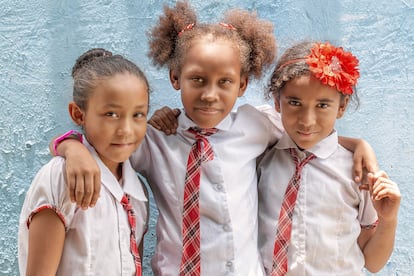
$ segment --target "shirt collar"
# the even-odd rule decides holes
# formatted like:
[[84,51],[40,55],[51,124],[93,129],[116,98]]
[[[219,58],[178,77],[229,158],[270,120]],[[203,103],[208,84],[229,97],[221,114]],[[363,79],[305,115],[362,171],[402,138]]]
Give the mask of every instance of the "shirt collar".
[[[305,151],[313,154],[321,159],[325,159],[332,155],[336,151],[338,143],[338,135],[336,130],[333,130],[331,134],[318,143],[313,147],[309,149],[305,150]],[[293,141],[285,131],[277,144],[274,146],[278,149],[284,149],[293,148],[298,149],[297,145]]]
[[142,185],[134,169],[132,168],[129,160],[126,160],[123,164],[122,170],[123,184],[123,188],[120,184],[116,178],[112,173],[102,161],[97,154],[94,148],[90,145],[85,137],[83,137],[84,144],[88,149],[98,164],[101,172],[101,184],[106,187],[119,203],[125,193],[139,201],[147,202],[147,198],[143,190]]
[[[190,128],[191,127],[197,127],[197,125],[185,114],[185,110],[182,110],[182,111],[178,117],[178,131],[184,131]],[[221,131],[228,131],[231,127],[232,123],[232,119],[230,115],[228,115],[214,128],[216,128]]]

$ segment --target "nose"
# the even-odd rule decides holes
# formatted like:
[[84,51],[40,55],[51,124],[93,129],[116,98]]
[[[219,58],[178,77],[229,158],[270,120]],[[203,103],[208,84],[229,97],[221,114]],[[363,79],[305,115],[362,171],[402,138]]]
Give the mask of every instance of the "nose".
[[201,95],[201,100],[206,101],[207,101],[211,102],[217,100],[218,98],[219,93],[219,89],[216,85],[212,84],[207,86],[206,86]]
[[123,118],[119,120],[119,124],[117,130],[117,134],[120,135],[127,136],[125,135],[130,135],[133,131],[133,124],[132,119],[128,118]]
[[299,124],[304,127],[308,127],[312,126],[315,122],[316,118],[316,115],[313,109],[311,108],[304,108],[300,114],[299,115]]

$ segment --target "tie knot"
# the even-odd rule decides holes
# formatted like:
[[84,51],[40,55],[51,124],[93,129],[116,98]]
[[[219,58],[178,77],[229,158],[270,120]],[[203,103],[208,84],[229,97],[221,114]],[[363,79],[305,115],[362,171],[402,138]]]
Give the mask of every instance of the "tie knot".
[[121,200],[121,204],[124,208],[125,210],[130,211],[132,210],[132,206],[130,204],[129,200],[129,196],[125,194],[122,198]]
[[206,136],[210,136],[216,133],[217,133],[218,129],[216,128],[204,128],[192,127],[188,129],[189,132],[195,134],[197,138],[197,136],[201,136],[205,137]]
[[301,161],[299,158],[295,148],[289,148],[289,151],[292,158],[297,168],[300,167],[302,167],[310,161],[315,158],[317,157],[313,154],[312,153],[306,157],[306,158]]

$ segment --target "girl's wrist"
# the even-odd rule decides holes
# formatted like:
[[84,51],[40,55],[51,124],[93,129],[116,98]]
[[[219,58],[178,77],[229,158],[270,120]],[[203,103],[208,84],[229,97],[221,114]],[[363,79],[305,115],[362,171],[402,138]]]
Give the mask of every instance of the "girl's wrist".
[[57,150],[58,146],[64,141],[68,139],[74,139],[82,143],[83,141],[83,137],[81,133],[75,130],[71,130],[58,137],[53,141],[53,150],[54,156],[60,156]]

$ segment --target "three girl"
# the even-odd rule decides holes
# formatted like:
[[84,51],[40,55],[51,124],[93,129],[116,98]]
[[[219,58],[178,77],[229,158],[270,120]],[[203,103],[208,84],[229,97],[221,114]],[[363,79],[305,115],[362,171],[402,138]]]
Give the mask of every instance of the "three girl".
[[[235,112],[231,112],[238,97],[243,95],[251,77],[261,77],[264,70],[273,63],[276,53],[276,45],[271,22],[260,20],[252,13],[241,10],[230,10],[219,24],[207,24],[199,23],[193,10],[187,2],[178,1],[173,9],[166,6],[157,26],[151,30],[149,55],[157,66],[167,66],[173,88],[180,91],[184,108],[178,118],[178,127],[176,135],[169,136],[150,126],[143,143],[130,158],[133,168],[146,177],[152,189],[159,211],[157,226],[157,244],[152,266],[155,275],[264,275],[264,270],[257,245],[258,209],[256,159],[281,136],[280,119],[275,113],[276,122],[272,122],[266,114],[248,105],[241,106]],[[67,157],[68,178],[72,180],[71,195],[79,203],[88,202],[91,196],[75,193],[78,186],[85,190],[93,190],[93,181],[84,181],[84,172],[94,166],[88,153],[80,143],[64,140],[57,148],[58,153]]]

